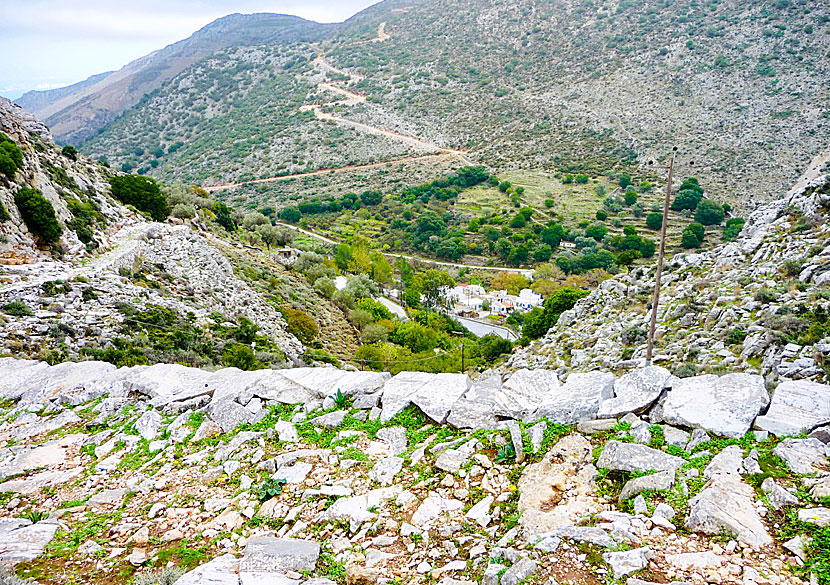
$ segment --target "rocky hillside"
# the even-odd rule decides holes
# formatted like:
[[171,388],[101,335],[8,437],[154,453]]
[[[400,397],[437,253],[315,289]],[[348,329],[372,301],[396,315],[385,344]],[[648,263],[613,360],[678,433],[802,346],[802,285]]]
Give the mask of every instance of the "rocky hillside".
[[[830,331],[827,320],[830,273],[830,229],[826,221],[830,203],[830,180],[827,167],[817,167],[791,193],[751,214],[738,240],[702,254],[675,254],[668,263],[659,305],[655,363],[665,364],[680,376],[704,371],[718,373],[733,371],[762,373],[771,383],[782,377],[816,380],[827,380],[826,357],[830,349]],[[511,357],[509,367],[543,367],[569,371],[593,370],[599,365],[616,371],[644,362],[656,266],[643,266],[607,281],[564,315],[543,339]]]
[[[0,131],[20,149],[22,163],[12,178],[0,175],[0,198],[6,217],[0,224],[0,261],[3,265],[0,310],[3,314],[0,345],[4,354],[39,357],[55,362],[84,355],[102,355],[115,362],[181,361],[206,365],[242,343],[256,347],[258,360],[289,365],[305,351],[297,339],[285,332],[285,323],[274,305],[235,274],[235,267],[221,249],[229,245],[208,232],[197,218],[158,223],[112,199],[109,177],[118,174],[71,151],[55,146],[45,126],[6,100],[0,100]],[[23,219],[17,201],[20,192],[39,193],[43,205],[52,209],[59,236],[46,240],[44,233],[33,234],[31,224]]]
[[[416,2],[382,2],[336,28],[335,40],[294,46],[295,55],[282,56],[287,46],[236,48],[186,70],[168,86],[127,113],[84,146],[85,152],[163,178],[180,177],[212,183],[253,179],[432,153],[463,151],[465,157],[500,171],[519,167],[605,174],[664,157],[673,145],[681,146],[685,162],[694,158],[713,195],[743,210],[783,192],[817,155],[827,156],[828,14],[824,3],[813,0],[798,2],[739,0],[704,4],[688,1],[656,5],[644,2],[551,4],[532,0],[490,1],[420,0]],[[253,133],[245,131],[248,117],[267,121]],[[227,122],[240,116],[247,121],[237,127]],[[223,143],[218,137],[231,133],[235,140]]]
[[190,66],[216,51],[230,47],[277,43],[309,42],[319,40],[329,35],[330,26],[316,23],[292,16],[276,14],[233,14],[212,22],[189,37],[130,63],[117,71],[97,75],[69,87],[52,90],[27,92],[16,102],[43,120],[51,129],[58,142],[74,144],[87,139],[127,109],[133,106],[145,95],[155,90]]
[[770,398],[763,377],[746,373],[678,379],[659,366],[635,370],[617,378],[609,372],[570,373],[563,384],[555,372],[539,369],[486,376],[474,383],[465,375],[403,372],[397,375],[315,368],[245,372],[230,368],[211,373],[177,365],[119,368],[98,361],[56,365],[5,359],[0,360],[0,562],[14,566],[18,575],[46,584],[91,583],[176,583],[180,585],[275,583],[322,585],[387,582],[512,585],[524,582],[645,583],[793,584],[830,582],[830,475],[828,469],[830,414],[816,411],[814,405],[830,403],[830,386],[796,381],[781,383]]

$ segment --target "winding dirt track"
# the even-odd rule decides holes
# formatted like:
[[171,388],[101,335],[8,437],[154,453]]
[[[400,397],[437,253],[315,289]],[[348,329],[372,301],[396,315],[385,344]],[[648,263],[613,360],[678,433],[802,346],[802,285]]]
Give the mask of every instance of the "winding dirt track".
[[[324,111],[324,106],[352,107],[366,102],[366,96],[347,89],[331,81],[318,82],[318,90],[336,94],[341,98],[333,101],[300,106],[300,111],[312,111],[317,119],[331,122],[350,127],[367,134],[384,138],[402,143],[423,154],[405,156],[382,162],[319,169],[314,171],[235,182],[203,186],[209,193],[245,185],[275,182],[339,172],[376,168],[391,163],[434,158],[457,158],[466,163],[470,162],[464,151],[443,146],[417,136],[409,135],[357,121]],[[324,55],[320,55],[312,63],[318,70],[346,77],[349,81],[365,79],[364,77],[336,67],[327,61]],[[386,23],[382,22],[378,29],[377,36],[372,42],[381,42],[392,37],[385,31]]]

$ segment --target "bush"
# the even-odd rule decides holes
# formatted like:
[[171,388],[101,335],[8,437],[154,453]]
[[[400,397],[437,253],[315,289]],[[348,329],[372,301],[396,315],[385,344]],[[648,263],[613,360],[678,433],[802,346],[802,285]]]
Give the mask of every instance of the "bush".
[[216,201],[213,206],[213,211],[216,216],[216,222],[227,231],[231,232],[237,229],[236,223],[233,221],[231,209],[226,204]]
[[655,230],[662,230],[663,214],[661,213],[650,213],[646,218],[646,225],[648,229]]
[[309,344],[317,335],[319,331],[318,326],[314,319],[301,310],[297,309],[283,309],[283,314],[287,324],[286,331],[296,337],[305,345]]
[[234,367],[247,371],[261,369],[265,366],[257,360],[251,347],[237,343],[231,343],[225,347],[223,354],[223,364],[228,367]]
[[12,301],[0,307],[2,311],[11,316],[21,317],[26,316],[32,316],[34,311],[25,303],[21,301]]
[[192,204],[186,203],[179,203],[174,206],[172,210],[171,215],[176,218],[183,219],[188,219],[193,217],[196,212],[195,208]]
[[608,214],[606,210],[601,209],[596,212],[596,219],[600,221],[604,221],[608,219]]
[[313,286],[314,290],[321,295],[330,299],[336,290],[336,287],[333,280],[326,276],[321,276],[314,281]]
[[544,203],[545,207],[550,208],[551,208],[555,205],[555,201],[552,199],[545,199]]
[[701,241],[698,237],[696,233],[688,227],[683,231],[681,242],[682,247],[688,249],[697,248],[701,246]]
[[110,177],[109,181],[113,196],[124,204],[131,205],[140,211],[149,214],[151,218],[157,221],[164,221],[170,213],[170,209],[167,200],[154,179],[148,177],[132,175]]
[[745,219],[741,218],[731,218],[726,221],[723,234],[723,239],[726,241],[735,241],[742,230],[745,224]]
[[493,334],[488,334],[479,339],[478,343],[480,352],[483,359],[488,363],[492,363],[504,354],[509,354],[512,350],[513,346],[510,341],[497,336]]
[[698,203],[695,213],[695,220],[704,225],[718,225],[724,222],[725,214],[723,207],[715,201],[705,200]]
[[61,151],[62,155],[70,159],[77,162],[78,152],[74,146],[70,145],[64,145]]
[[531,339],[537,339],[543,336],[558,320],[561,313],[572,308],[578,300],[588,295],[587,291],[567,287],[563,287],[553,293],[545,302],[543,310],[535,309],[528,313],[523,330],[523,334]]
[[632,184],[632,182],[630,174],[626,173],[622,173],[619,178],[619,186],[624,189],[630,185]]
[[53,206],[40,192],[29,188],[22,188],[15,193],[14,200],[28,229],[35,235],[47,242],[53,242],[59,239],[62,233],[62,227],[56,218]]
[[9,213],[4,204],[0,200],[0,222],[4,222],[10,220],[11,218],[10,214]]
[[0,132],[0,172],[10,179],[14,179],[17,170],[23,167],[23,159],[22,152],[18,146],[7,136]]
[[382,324],[376,323],[369,324],[363,329],[361,337],[362,342],[366,344],[385,343],[388,338],[388,331]]
[[701,223],[693,222],[686,228],[695,234],[700,242],[703,242],[705,238],[705,228]]
[[185,570],[177,567],[168,567],[155,572],[145,572],[136,577],[131,583],[131,585],[173,585],[185,572]]
[[696,209],[702,198],[702,192],[689,189],[684,189],[679,191],[671,205],[671,210],[680,211],[687,209],[692,210]]
[[632,191],[626,191],[624,197],[624,201],[626,206],[630,206],[634,204],[638,201],[638,197],[636,192]]

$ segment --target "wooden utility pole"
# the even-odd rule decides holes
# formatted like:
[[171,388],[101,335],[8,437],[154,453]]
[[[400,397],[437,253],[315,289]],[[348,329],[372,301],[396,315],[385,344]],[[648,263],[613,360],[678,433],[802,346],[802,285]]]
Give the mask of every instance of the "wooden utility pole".
[[669,166],[665,201],[664,205],[661,238],[653,299],[646,360],[646,366],[652,365],[653,350],[658,308],[661,288],[661,280],[664,262],[667,232],[668,213],[670,208],[673,173],[673,169],[677,147],[673,147],[673,150]]

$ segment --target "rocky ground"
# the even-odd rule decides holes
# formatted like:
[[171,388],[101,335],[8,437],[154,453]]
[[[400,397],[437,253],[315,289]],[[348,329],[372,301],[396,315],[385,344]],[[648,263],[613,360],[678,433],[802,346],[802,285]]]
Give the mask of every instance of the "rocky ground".
[[126,582],[133,577],[157,583],[162,567],[170,579],[191,568],[177,583],[294,583],[475,582],[510,585],[522,582],[609,583],[628,577],[655,582],[794,584],[812,577],[826,583],[826,533],[830,518],[829,429],[827,413],[815,411],[815,404],[830,404],[830,387],[798,380],[779,385],[770,400],[763,378],[745,373],[677,379],[661,367],[636,369],[619,377],[609,373],[570,374],[563,384],[552,370],[519,370],[505,379],[495,372],[474,383],[462,374],[387,374],[316,368],[243,372],[232,368],[210,373],[172,364],[118,369],[99,361],[56,365],[7,359],[0,361],[2,409],[0,465],[0,560],[16,566],[17,574],[46,583]]

